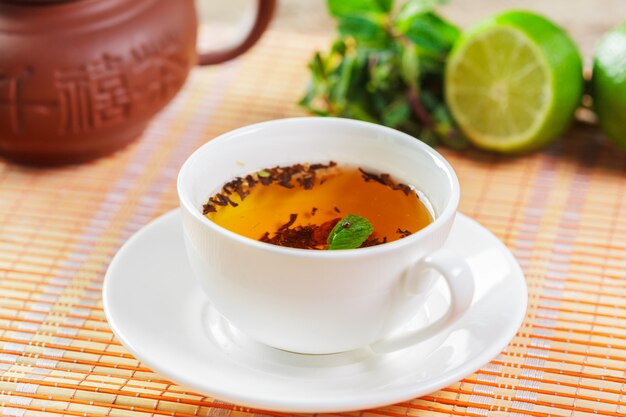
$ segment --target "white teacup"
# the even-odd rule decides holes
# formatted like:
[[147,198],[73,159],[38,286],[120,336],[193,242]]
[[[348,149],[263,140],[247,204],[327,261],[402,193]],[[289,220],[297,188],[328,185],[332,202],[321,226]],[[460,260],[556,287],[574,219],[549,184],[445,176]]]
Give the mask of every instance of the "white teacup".
[[[473,297],[474,281],[469,268],[464,260],[442,249],[454,220],[459,200],[459,184],[454,171],[444,158],[428,146],[408,135],[379,125],[344,119],[322,118],[293,118],[260,123],[232,131],[208,142],[193,153],[181,169],[178,179],[178,190],[182,211],[185,240],[190,263],[206,294],[216,309],[237,328],[258,341],[273,347],[298,353],[323,354],[347,351],[370,345],[375,352],[385,352],[405,348],[449,329],[468,310]],[[427,197],[433,211],[434,221],[420,231],[400,240],[368,248],[332,251],[303,250],[276,246],[247,238],[225,229],[202,216],[202,204],[232,178],[270,167],[307,162],[327,162],[331,160],[391,174],[399,181],[413,186]],[[424,304],[437,276],[429,271],[434,269],[446,280],[450,291],[450,306],[446,315],[423,328],[399,334],[393,332],[410,320]]]

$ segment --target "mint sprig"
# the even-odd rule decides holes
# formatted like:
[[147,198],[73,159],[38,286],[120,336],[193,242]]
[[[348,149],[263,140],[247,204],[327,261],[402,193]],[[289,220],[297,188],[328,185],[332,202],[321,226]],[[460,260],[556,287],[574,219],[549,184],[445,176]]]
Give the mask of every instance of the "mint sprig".
[[316,53],[309,65],[311,80],[305,95],[299,104],[316,115],[345,117],[379,123],[404,131],[432,145],[443,143],[454,148],[464,148],[467,144],[450,115],[443,96],[443,83],[445,62],[452,47],[460,33],[459,29],[436,14],[434,8],[443,0],[408,0],[399,9],[394,9],[392,0],[327,0],[328,11],[337,21],[338,36],[327,53]]
[[374,231],[373,227],[367,219],[353,214],[349,214],[339,221],[331,231],[327,240],[329,245],[327,250],[354,249],[360,247]]

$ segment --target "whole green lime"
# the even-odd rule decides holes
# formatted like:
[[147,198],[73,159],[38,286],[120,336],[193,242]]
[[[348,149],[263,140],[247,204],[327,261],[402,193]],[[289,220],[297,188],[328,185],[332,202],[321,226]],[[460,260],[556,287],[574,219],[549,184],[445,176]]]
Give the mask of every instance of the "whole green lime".
[[478,147],[503,153],[515,153],[539,148],[558,137],[569,125],[580,102],[583,87],[582,60],[575,45],[564,30],[540,15],[522,11],[509,11],[483,21],[463,34],[454,47],[446,64],[445,83],[446,101],[454,118],[467,137]]
[[600,42],[596,50],[593,69],[592,90],[594,107],[601,128],[610,139],[620,148],[626,151],[626,23],[605,35]]

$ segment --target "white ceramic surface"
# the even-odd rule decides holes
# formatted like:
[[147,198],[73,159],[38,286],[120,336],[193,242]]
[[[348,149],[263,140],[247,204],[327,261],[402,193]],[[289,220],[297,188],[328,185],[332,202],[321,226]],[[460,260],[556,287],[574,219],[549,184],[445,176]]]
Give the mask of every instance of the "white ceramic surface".
[[[178,183],[187,251],[192,269],[216,309],[246,334],[265,344],[293,352],[323,354],[347,351],[369,345],[380,353],[400,349],[444,331],[465,313],[472,300],[473,280],[467,264],[450,251],[440,251],[453,222],[459,200],[459,185],[454,171],[441,155],[420,141],[401,132],[378,125],[346,119],[320,118],[293,118],[260,123],[229,132],[207,143],[194,152],[179,171]],[[202,205],[226,183],[236,177],[273,166],[309,162],[327,162],[331,160],[388,173],[400,181],[413,186],[426,195],[434,211],[435,220],[423,229],[401,240],[370,248],[335,251],[316,251],[279,247],[240,236],[217,225],[201,214]],[[406,323],[426,301],[437,276],[432,270],[438,271],[446,280],[451,290],[451,306],[447,314],[428,328],[388,338],[390,334]]]
[[[469,375],[496,356],[515,335],[525,315],[527,299],[525,280],[515,259],[499,240],[476,222],[461,214],[457,216],[445,247],[463,256],[476,278],[476,293],[470,309],[444,340],[433,339],[398,352],[376,355],[365,349],[335,355],[303,355],[277,350],[255,342],[231,326],[213,310],[190,269],[184,247],[180,212],[175,210],[152,222],[130,239],[120,250],[111,263],[104,280],[103,299],[106,316],[116,336],[145,365],[179,384],[213,397],[245,406],[289,412],[336,412],[371,408],[407,400],[433,392]],[[443,313],[447,307],[446,286],[437,284],[431,297],[409,325],[417,327]]]

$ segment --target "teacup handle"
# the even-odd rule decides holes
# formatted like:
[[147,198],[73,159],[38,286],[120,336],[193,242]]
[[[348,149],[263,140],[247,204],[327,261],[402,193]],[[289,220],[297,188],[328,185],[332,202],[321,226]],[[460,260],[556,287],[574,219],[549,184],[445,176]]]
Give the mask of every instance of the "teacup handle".
[[255,20],[247,35],[242,40],[239,44],[225,49],[203,53],[201,52],[198,53],[198,65],[210,65],[222,63],[232,59],[242,54],[252,47],[260,38],[263,33],[268,26],[271,20],[276,4],[276,0],[257,0],[256,13]]
[[449,329],[467,312],[472,303],[474,292],[474,277],[468,264],[464,259],[445,249],[441,249],[419,260],[408,277],[408,289],[416,287],[419,283],[417,282],[424,271],[432,269],[440,273],[446,281],[450,291],[450,306],[446,313],[440,318],[426,327],[381,340],[370,345],[371,350],[376,353],[385,353],[400,350],[414,345]]

